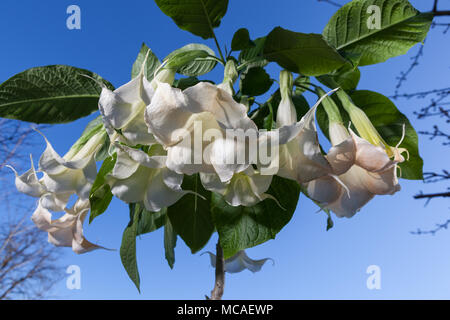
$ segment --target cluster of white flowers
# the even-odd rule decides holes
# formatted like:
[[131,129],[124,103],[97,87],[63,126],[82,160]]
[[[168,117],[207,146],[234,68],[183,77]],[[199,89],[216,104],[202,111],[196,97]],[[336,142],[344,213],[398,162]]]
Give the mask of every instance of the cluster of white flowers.
[[[291,73],[282,70],[280,77],[281,102],[276,115],[276,129],[269,131],[260,130],[249,116],[246,106],[233,100],[233,84],[237,77],[234,62],[228,61],[224,82],[218,85],[202,82],[183,90],[172,86],[175,74],[173,70],[161,68],[152,81],[148,81],[143,71],[128,83],[113,91],[103,87],[98,103],[104,126],[80,146],[76,144],[63,158],[58,155],[47,140],[47,147],[39,162],[39,171],[44,175],[39,180],[33,167],[21,176],[16,173],[16,185],[19,191],[40,199],[32,218],[36,225],[49,233],[49,241],[59,246],[70,246],[79,254],[99,247],[83,238],[82,224],[89,210],[89,194],[96,175],[94,156],[108,137],[111,143],[109,153],[118,155],[113,169],[106,179],[113,195],[127,203],[142,203],[147,210],[154,212],[170,206],[192,190],[182,190],[183,175],[199,174],[202,185],[207,190],[221,194],[230,206],[252,206],[265,199],[273,197],[266,193],[275,174],[301,183],[308,195],[323,207],[332,210],[339,216],[351,217],[375,195],[392,194],[399,190],[397,178],[397,163],[404,160],[401,154],[404,150],[387,146],[362,111],[353,105],[349,114],[360,136],[345,127],[341,121],[330,118],[329,135],[333,146],[326,155],[322,153],[318,140],[314,113],[321,102],[329,104],[331,99],[324,92],[317,103],[298,121],[292,97],[293,82]],[[264,146],[270,149],[270,162],[262,161],[261,150]],[[65,215],[53,221],[51,211],[64,211]],[[66,208],[72,194],[78,197],[72,208]],[[252,136],[259,148],[253,148]]]

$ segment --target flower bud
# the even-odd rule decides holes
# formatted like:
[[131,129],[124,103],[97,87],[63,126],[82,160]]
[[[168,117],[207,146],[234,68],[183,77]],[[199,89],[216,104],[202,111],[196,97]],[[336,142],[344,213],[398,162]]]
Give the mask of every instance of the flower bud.
[[229,59],[231,60],[228,60],[225,66],[224,74],[224,78],[222,83],[218,85],[219,88],[226,91],[227,92],[231,95],[234,95],[234,90],[233,86],[239,75],[237,69],[235,61],[233,59]]

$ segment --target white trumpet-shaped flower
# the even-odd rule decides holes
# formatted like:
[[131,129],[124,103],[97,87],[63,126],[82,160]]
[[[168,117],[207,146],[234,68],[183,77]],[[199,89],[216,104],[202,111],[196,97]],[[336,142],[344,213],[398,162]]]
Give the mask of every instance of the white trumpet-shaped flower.
[[100,149],[106,138],[106,132],[100,131],[94,135],[80,147],[73,148],[66,154],[62,157],[54,150],[48,139],[44,136],[47,146],[39,161],[39,171],[43,173],[41,181],[47,191],[55,194],[62,193],[75,193],[82,199],[88,199],[91,188],[97,174],[95,160],[95,154]]
[[225,161],[230,154],[237,155],[240,150],[245,150],[246,139],[241,140],[227,139],[226,129],[244,132],[250,131],[257,136],[257,127],[247,115],[245,106],[236,102],[230,93],[209,83],[201,82],[183,91],[165,84],[159,84],[151,103],[146,109],[145,118],[149,130],[167,151],[167,168],[181,174],[192,174],[200,172],[207,173],[217,173],[222,181],[229,181],[234,173],[243,171],[250,165],[247,161],[243,163],[235,161]]
[[291,97],[292,87],[292,73],[283,70],[280,75],[280,90],[282,99],[277,111],[277,125],[280,136],[279,170],[277,174],[282,177],[295,180],[301,183],[310,181],[326,175],[332,171],[329,163],[321,152],[318,140],[315,119],[316,108],[328,94],[324,94],[310,110],[297,123],[297,116],[294,104]]
[[[361,138],[365,139],[373,145],[383,147],[390,158],[392,158],[397,162],[401,162],[406,161],[402,154],[406,153],[408,159],[409,157],[409,151],[405,148],[400,148],[399,146],[403,140],[403,139],[395,146],[391,146],[383,139],[370,120],[363,110],[362,110],[354,104],[352,100],[343,90],[339,90],[337,94],[343,106],[349,115],[352,122]],[[405,130],[404,126],[402,130]]]
[[[154,138],[149,132],[144,120],[144,111],[146,107],[151,101],[154,94],[157,83],[162,82],[172,83],[174,78],[175,71],[167,69],[162,69],[150,83],[144,75],[144,66],[139,75],[124,85],[113,91],[105,87],[102,90],[99,101],[99,110],[102,115],[105,126],[107,129],[112,141],[118,139],[132,145],[142,144],[143,145],[150,145],[156,142]],[[116,134],[120,130],[121,136]]]
[[116,144],[117,160],[112,172],[108,177],[108,182],[111,188],[112,194],[127,203],[143,203],[147,210],[154,212],[158,211],[173,204],[190,191],[185,191],[180,188],[183,180],[183,175],[176,173],[165,167],[166,159],[165,153],[159,145],[155,145],[150,148],[149,153],[120,144]]
[[84,200],[78,199],[72,208],[64,209],[64,215],[57,219],[52,219],[52,214],[44,204],[45,196],[39,200],[37,208],[31,218],[38,228],[48,233],[48,241],[56,246],[71,247],[74,252],[78,254],[85,253],[101,247],[86,240],[83,234],[83,223],[90,209],[89,200]]
[[[270,259],[274,265],[273,259],[267,258],[256,260],[249,258],[244,250],[241,250],[232,257],[225,260],[224,271],[228,273],[237,273],[241,272],[246,269],[254,273],[260,271],[264,264]],[[209,256],[211,265],[214,269],[216,266],[216,255],[208,251],[206,252]]]
[[330,99],[323,105],[329,117],[329,136],[333,146],[328,153],[327,158],[337,178],[329,175],[310,182],[306,184],[307,192],[310,197],[320,203],[323,208],[329,209],[340,217],[351,217],[376,195],[382,195],[393,194],[400,190],[397,177],[397,161],[391,160],[385,148],[379,145],[374,145],[356,135],[351,129],[346,129],[342,124],[339,112],[334,102]]
[[[46,148],[39,160],[39,170],[36,171],[31,157],[31,168],[20,176],[13,167],[7,166],[15,172],[15,184],[18,191],[33,197],[40,197],[47,195],[44,203],[49,210],[63,210],[71,194],[76,194],[83,199],[88,199],[91,187],[96,177],[95,155],[106,139],[106,132],[101,130],[82,143],[79,141],[62,157],[55,151],[46,137],[42,134],[47,144]],[[38,179],[37,172],[42,172],[42,177]]]
[[217,174],[200,173],[200,178],[203,186],[207,190],[221,194],[227,203],[232,206],[252,206],[268,198],[278,201],[272,196],[265,193],[269,188],[273,177],[272,175],[262,175],[250,166],[244,171],[239,173],[235,173],[230,180],[226,182],[222,182]]

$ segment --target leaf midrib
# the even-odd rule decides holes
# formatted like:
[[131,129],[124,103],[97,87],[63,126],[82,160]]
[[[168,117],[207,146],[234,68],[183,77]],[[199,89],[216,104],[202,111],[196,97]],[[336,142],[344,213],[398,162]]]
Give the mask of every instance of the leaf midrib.
[[341,46],[337,47],[336,46],[336,50],[341,50],[355,43],[363,40],[367,38],[375,35],[381,32],[383,32],[391,28],[403,23],[408,20],[415,18],[421,14],[420,12],[417,12],[416,15],[409,17],[394,24],[392,24],[386,27],[387,28],[382,28],[371,33],[369,33],[363,36],[353,40]]
[[31,99],[25,100],[21,100],[8,103],[0,103],[0,108],[7,107],[20,104],[26,103],[41,102],[55,100],[71,99],[84,98],[94,98],[98,99],[100,97],[97,93],[97,95],[76,95],[60,96],[41,98]]

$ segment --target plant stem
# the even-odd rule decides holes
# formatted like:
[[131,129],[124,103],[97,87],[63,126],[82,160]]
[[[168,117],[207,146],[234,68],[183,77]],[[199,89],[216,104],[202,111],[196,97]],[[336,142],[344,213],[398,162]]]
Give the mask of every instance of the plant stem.
[[216,36],[211,22],[205,5],[203,1],[201,1],[202,6],[210,29],[211,33],[212,34],[216,45],[218,50],[223,64],[225,65],[225,63],[226,63],[223,55],[219,44]]
[[219,243],[219,241],[216,246],[216,259],[215,280],[215,284],[214,288],[211,292],[211,300],[221,300],[224,290],[225,280],[225,276],[223,251]]

